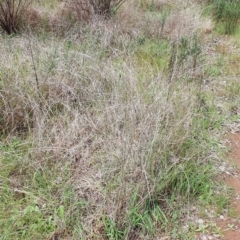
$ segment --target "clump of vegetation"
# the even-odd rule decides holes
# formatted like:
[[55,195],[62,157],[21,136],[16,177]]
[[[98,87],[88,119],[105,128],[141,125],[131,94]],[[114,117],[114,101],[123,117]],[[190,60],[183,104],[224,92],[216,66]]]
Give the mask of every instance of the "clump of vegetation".
[[[165,12],[163,1],[151,12],[136,1],[127,9],[122,4],[121,14],[112,18],[88,19],[81,15],[88,6],[83,4],[75,5],[84,1],[73,0],[59,6],[57,1],[46,10],[48,14],[45,22],[41,11],[36,8],[28,9],[28,15],[36,31],[12,37],[4,35],[0,36],[1,50],[0,73],[0,235],[5,239],[99,239],[126,240],[167,238],[172,239],[194,239],[199,228],[194,221],[200,213],[201,206],[208,208],[217,203],[219,212],[227,206],[228,198],[213,180],[218,171],[218,165],[221,159],[221,135],[225,121],[229,118],[228,102],[223,106],[223,98],[218,98],[218,91],[228,98],[232,94],[239,95],[239,89],[237,83],[227,90],[220,84],[221,78],[208,80],[208,73],[202,72],[201,77],[196,76],[197,71],[210,63],[202,57],[204,48],[201,37],[185,20],[191,16],[195,17],[195,12],[184,18],[185,9],[188,4],[180,0],[172,2],[170,14],[168,4]],[[105,14],[109,9],[109,1],[94,1],[95,4],[106,3],[105,8],[94,10],[95,14]],[[50,34],[59,29],[61,17],[68,24],[62,27],[63,34]],[[181,25],[183,35],[179,36],[170,32]],[[111,7],[119,7],[124,1],[111,1]],[[229,99],[231,107],[238,102],[235,96]],[[146,29],[152,22],[156,23],[156,29]],[[180,7],[182,21],[175,17]],[[151,6],[152,0],[145,0],[147,7]],[[130,11],[137,5],[136,16]],[[46,24],[47,28],[42,28],[41,21]],[[127,32],[130,25],[132,32]],[[196,206],[193,214],[192,206]]]
[[74,22],[79,21],[87,21],[93,18],[94,15],[97,15],[106,17],[110,17],[112,13],[116,12],[125,1],[125,0],[116,1],[110,0],[73,0],[67,1],[63,8],[60,9],[60,13],[55,16],[49,16],[48,14],[44,14],[41,16],[37,10],[33,8],[29,8],[30,3],[32,4],[33,2],[26,0],[2,0],[0,3],[0,25],[3,31],[9,34],[17,33],[21,31],[23,27],[29,26],[35,28],[40,26],[45,28],[45,29],[49,28],[52,30],[57,30],[61,29],[64,24],[63,21],[65,22],[65,30],[71,28]]
[[30,1],[28,0],[1,0],[0,3],[0,25],[3,31],[7,33],[7,34],[11,34],[16,33],[20,31],[22,26],[23,26],[23,18],[26,10],[30,3]]
[[214,16],[217,23],[219,23],[223,24],[225,34],[233,34],[236,30],[239,24],[240,16],[240,1],[238,0],[214,0],[213,3]]
[[116,12],[117,10],[126,0],[90,0],[90,2],[94,9],[94,13],[100,15],[110,16],[113,11]]
[[194,37],[189,38],[183,37],[172,42],[171,45],[171,52],[168,65],[169,77],[170,81],[173,78],[174,74],[180,76],[184,75],[182,74],[189,75],[190,73],[190,77],[196,70],[198,65],[198,63],[202,50],[199,41],[199,39],[197,35],[192,36]]

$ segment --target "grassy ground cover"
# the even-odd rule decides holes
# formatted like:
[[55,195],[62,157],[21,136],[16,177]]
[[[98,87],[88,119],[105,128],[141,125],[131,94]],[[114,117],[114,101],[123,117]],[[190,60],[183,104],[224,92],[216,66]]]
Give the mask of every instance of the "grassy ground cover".
[[0,239],[142,239],[197,239],[198,232],[221,233],[214,223],[204,224],[198,219],[208,217],[209,212],[216,216],[228,210],[229,190],[216,181],[226,150],[222,141],[227,127],[239,120],[239,102],[240,88],[237,78],[239,70],[237,66],[239,43],[235,37],[222,37],[210,23],[212,18],[211,11],[206,14],[204,10],[208,5],[202,1],[127,1],[109,18],[92,15],[86,21],[71,6],[81,1],[74,1],[64,4],[47,0],[41,3],[37,1],[30,5],[23,15],[24,26],[18,34],[8,35],[3,32],[0,37],[0,154]]

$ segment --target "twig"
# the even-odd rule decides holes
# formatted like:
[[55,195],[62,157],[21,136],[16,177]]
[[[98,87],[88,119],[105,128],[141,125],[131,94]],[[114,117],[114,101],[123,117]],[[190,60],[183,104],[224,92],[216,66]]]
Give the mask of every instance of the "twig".
[[34,71],[36,84],[38,93],[39,99],[41,99],[40,88],[39,84],[39,80],[37,72],[35,63],[33,53],[31,41],[29,34],[28,33],[29,44],[31,57],[33,68]]

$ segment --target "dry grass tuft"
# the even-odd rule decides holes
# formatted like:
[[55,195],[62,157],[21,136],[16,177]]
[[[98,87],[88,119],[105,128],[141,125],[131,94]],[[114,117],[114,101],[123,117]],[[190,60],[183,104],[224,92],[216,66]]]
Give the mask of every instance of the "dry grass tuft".
[[19,32],[23,26],[23,17],[25,13],[25,11],[30,3],[30,1],[28,0],[2,0],[0,3],[0,25],[3,31],[8,34],[13,34]]
[[[213,174],[211,165],[214,160],[219,133],[219,127],[222,123],[212,98],[208,102],[208,92],[204,92],[204,80],[192,77],[198,67],[201,50],[199,39],[194,37],[194,29],[198,30],[203,26],[199,10],[195,5],[185,9],[179,4],[188,5],[184,1],[178,0],[176,9],[173,1],[154,1],[157,5],[153,12],[134,1],[126,7],[124,5],[112,20],[92,16],[94,9],[87,2],[72,0],[52,10],[29,8],[25,16],[32,32],[13,38],[2,36],[0,54],[4,57],[0,58],[0,131],[9,136],[18,136],[20,131],[24,132],[19,140],[0,145],[3,155],[0,164],[12,163],[5,168],[6,183],[24,193],[12,202],[18,201],[13,229],[9,223],[13,218],[8,216],[12,206],[7,205],[6,228],[5,235],[8,240],[13,231],[16,240],[20,235],[22,226],[25,239],[49,239],[70,234],[73,239],[157,239],[164,230],[168,235],[174,224],[173,234],[176,238],[175,225],[181,225],[182,217],[191,214],[189,202],[212,197],[211,178]],[[0,188],[6,204],[12,190]],[[23,179],[17,187],[10,181],[12,176]],[[171,4],[171,9],[162,16],[161,8],[167,4]],[[169,65],[165,71],[160,71],[162,62]],[[55,34],[39,34],[44,25],[46,31]],[[22,224],[19,228],[17,224],[19,220]],[[144,66],[138,67],[141,60]]]
[[136,6],[132,3],[125,7],[120,11],[119,12],[116,19],[117,23],[120,28],[122,33],[127,34],[132,37],[135,38],[141,35],[145,25],[146,25],[145,19],[143,14],[143,10],[140,7]]
[[62,17],[66,19],[66,20],[68,19],[71,21],[75,20],[76,21],[88,21],[92,18],[94,11],[92,6],[90,3],[90,1],[84,0],[71,0],[67,2],[66,2],[62,8]]
[[33,118],[34,110],[32,105],[31,104],[24,96],[14,95],[9,91],[4,90],[0,92],[0,105],[1,103],[0,116],[1,120],[0,125],[0,132],[4,134],[7,134],[13,132],[19,132],[23,133],[23,132],[27,131],[33,127]]
[[164,29],[163,34],[171,38],[172,39],[177,39],[181,37],[186,37],[191,36],[195,33],[199,31],[201,29],[202,25],[201,10],[199,7],[193,6],[192,7],[180,10],[180,11],[173,12],[167,17]]
[[[151,38],[155,38],[159,39],[164,38],[175,40],[184,37],[192,36],[195,32],[201,32],[210,31],[209,20],[201,18],[202,9],[196,4],[189,5],[188,3],[183,3],[179,0],[178,3],[171,1],[157,1],[152,5],[143,7],[142,4],[129,3],[127,7],[123,7],[119,12],[117,16],[117,22],[120,27],[122,32],[134,37],[139,36],[145,36]],[[146,1],[146,4],[150,4],[150,2]]]
[[24,19],[25,25],[31,29],[33,31],[39,31],[43,26],[45,23],[45,27],[47,30],[48,20],[47,13],[45,10],[38,7],[38,8],[31,6],[27,8],[24,15]]

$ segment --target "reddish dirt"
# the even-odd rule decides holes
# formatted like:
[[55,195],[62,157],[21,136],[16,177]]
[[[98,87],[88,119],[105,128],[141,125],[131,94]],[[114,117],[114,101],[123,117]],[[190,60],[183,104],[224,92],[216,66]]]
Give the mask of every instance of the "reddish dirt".
[[237,134],[232,134],[227,137],[230,141],[231,152],[230,155],[230,159],[232,159],[233,163],[237,168],[237,174],[225,175],[224,174],[223,181],[229,185],[234,191],[234,196],[231,203],[232,207],[236,213],[236,217],[234,219],[232,218],[227,218],[227,219],[220,222],[218,222],[218,226],[222,229],[224,235],[222,239],[227,240],[240,240],[240,133],[235,133]]

